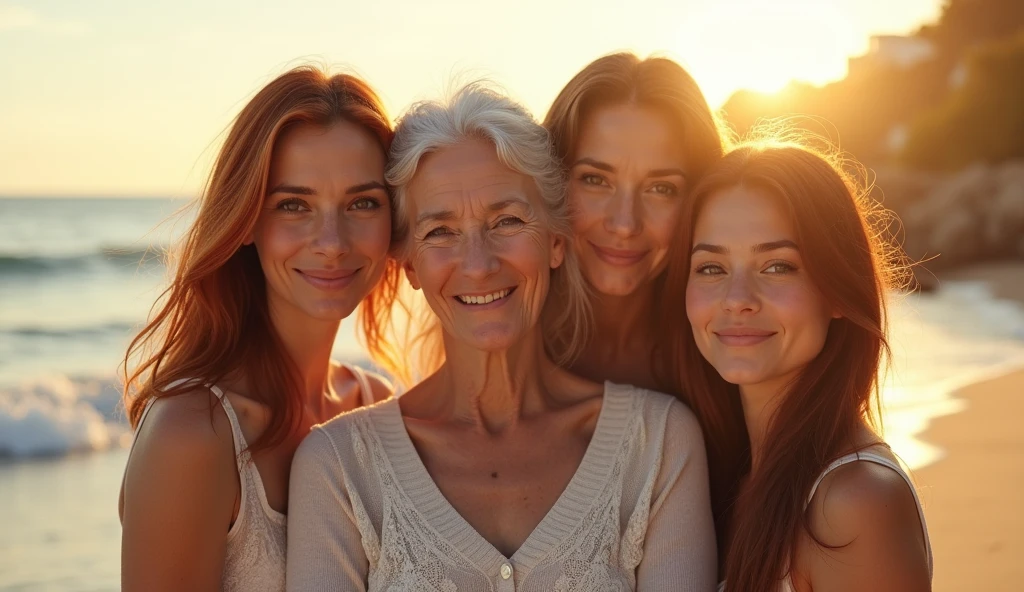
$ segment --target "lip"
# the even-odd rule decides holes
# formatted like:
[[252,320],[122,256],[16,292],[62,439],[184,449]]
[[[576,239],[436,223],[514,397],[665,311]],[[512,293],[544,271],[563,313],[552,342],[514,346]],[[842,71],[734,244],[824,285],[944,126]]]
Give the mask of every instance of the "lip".
[[316,288],[327,291],[344,289],[350,285],[354,280],[361,268],[351,269],[325,270],[319,269],[295,270],[303,279]]
[[589,241],[587,241],[599,259],[609,264],[622,267],[626,267],[634,265],[638,263],[645,258],[650,251],[626,250],[599,246]]
[[509,300],[515,292],[517,288],[515,285],[510,287],[495,290],[472,293],[460,293],[459,296],[484,296],[506,289],[510,292],[504,297],[485,304],[470,304],[464,303],[455,296],[450,298],[458,305],[469,311],[486,311],[501,307]]
[[750,346],[760,344],[774,336],[777,332],[745,327],[736,327],[713,331],[716,336],[724,345],[738,347]]

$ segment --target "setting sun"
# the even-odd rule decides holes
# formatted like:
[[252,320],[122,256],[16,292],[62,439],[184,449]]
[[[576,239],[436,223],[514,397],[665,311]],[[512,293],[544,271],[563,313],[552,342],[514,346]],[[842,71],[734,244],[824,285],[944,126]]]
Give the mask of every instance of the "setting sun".
[[814,0],[785,0],[769,3],[753,0],[741,0],[725,4],[717,4],[696,15],[681,27],[678,53],[689,66],[712,105],[720,105],[735,91],[741,88],[763,92],[777,92],[793,79],[820,85],[845,76],[848,57],[865,52],[869,40],[852,28],[849,18],[833,5]]

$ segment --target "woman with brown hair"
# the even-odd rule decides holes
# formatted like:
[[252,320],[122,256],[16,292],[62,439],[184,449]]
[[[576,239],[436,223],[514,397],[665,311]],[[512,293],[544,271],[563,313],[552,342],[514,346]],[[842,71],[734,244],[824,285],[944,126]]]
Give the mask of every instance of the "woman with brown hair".
[[731,152],[709,172],[695,190],[689,208],[690,225],[677,246],[682,250],[670,267],[666,290],[686,297],[686,313],[666,323],[678,329],[676,360],[681,360],[680,386],[687,392],[723,473],[734,470],[733,496],[719,500],[718,532],[726,551],[721,563],[728,589],[742,592],[870,590],[930,590],[931,554],[922,511],[910,479],[875,430],[880,361],[886,352],[885,293],[896,275],[877,226],[879,212],[838,163],[795,143],[754,143]]
[[331,363],[330,354],[340,322],[361,304],[362,327],[370,350],[379,358],[390,354],[379,330],[397,286],[398,266],[388,255],[391,237],[391,204],[383,175],[393,130],[377,95],[361,79],[348,75],[330,76],[315,67],[300,67],[278,77],[258,92],[237,117],[220,152],[196,217],[176,255],[175,273],[150,322],[133,341],[126,355],[125,407],[136,433],[121,492],[123,590],[197,590],[284,590],[285,530],[289,470],[294,452],[311,427],[345,411],[391,395],[387,382],[353,367]]
[[[580,71],[556,97],[543,123],[552,135],[555,150],[569,176],[568,194],[574,213],[574,247],[590,290],[596,328],[570,370],[593,381],[607,380],[671,393],[667,368],[655,368],[656,352],[664,349],[669,335],[661,324],[663,305],[675,306],[675,302],[661,301],[669,246],[684,222],[682,215],[692,185],[724,152],[718,124],[697,84],[681,66],[667,58],[653,57],[642,60],[629,52],[600,57]],[[552,293],[555,303],[565,298],[563,294]]]

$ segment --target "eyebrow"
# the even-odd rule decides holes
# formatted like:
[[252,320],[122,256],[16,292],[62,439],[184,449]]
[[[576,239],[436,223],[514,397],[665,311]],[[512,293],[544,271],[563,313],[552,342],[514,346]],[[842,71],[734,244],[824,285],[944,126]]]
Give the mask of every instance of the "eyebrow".
[[[593,159],[588,157],[584,157],[577,160],[570,168],[583,164],[588,165],[599,170],[610,172],[615,172],[615,167],[607,163]],[[671,167],[669,168],[651,170],[644,176],[651,177],[661,177],[677,175],[685,178],[686,174],[681,168]]]
[[[290,185],[282,183],[274,187],[267,192],[268,196],[277,193],[286,193],[298,195],[317,195],[317,193],[313,188],[305,186]],[[350,195],[376,189],[387,190],[382,183],[375,181],[370,181],[347,188],[345,195]]]
[[[787,248],[799,251],[798,245],[794,242],[787,239],[773,241],[755,245],[750,249],[754,253],[764,253]],[[730,251],[723,246],[704,243],[698,243],[692,249],[691,254],[702,251],[723,255]]]

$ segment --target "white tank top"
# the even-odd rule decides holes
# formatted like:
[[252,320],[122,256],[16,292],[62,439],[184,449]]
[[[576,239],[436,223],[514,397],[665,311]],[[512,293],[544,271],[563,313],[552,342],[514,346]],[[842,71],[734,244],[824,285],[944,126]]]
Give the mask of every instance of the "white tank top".
[[[889,458],[869,450],[864,450],[845,455],[830,463],[813,484],[805,504],[809,505],[822,481],[829,473],[842,466],[853,462],[862,461],[871,462],[885,466],[893,470],[905,480],[914,497],[926,545],[930,579],[933,575],[933,560],[931,547],[923,509],[916,488],[908,475],[900,465]],[[780,592],[793,592],[794,589],[791,578],[788,574],[781,584]],[[726,592],[726,581],[719,584],[718,592]]]
[[[240,484],[240,501],[237,517],[227,533],[226,551],[221,588],[222,592],[285,592],[286,527],[286,515],[273,509],[268,502],[261,477],[247,450],[248,445],[242,431],[236,414],[229,400],[220,388],[208,384],[209,389],[218,397],[230,422]],[[363,406],[374,404],[373,394],[365,372],[356,366],[345,364],[346,368],[355,376],[360,388],[360,401]],[[136,430],[136,436],[156,398],[147,403]]]

